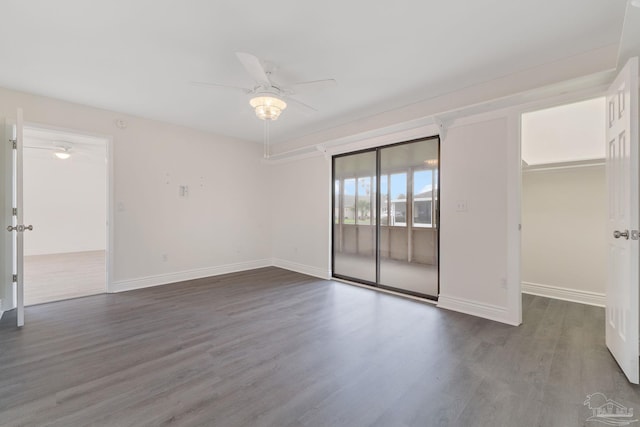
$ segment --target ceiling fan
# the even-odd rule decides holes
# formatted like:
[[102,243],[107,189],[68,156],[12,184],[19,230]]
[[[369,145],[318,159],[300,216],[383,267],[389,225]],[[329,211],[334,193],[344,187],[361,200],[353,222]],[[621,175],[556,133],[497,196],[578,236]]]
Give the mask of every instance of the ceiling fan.
[[258,118],[267,121],[276,120],[289,103],[308,111],[317,111],[314,107],[293,98],[296,94],[321,90],[336,85],[336,79],[326,79],[298,82],[287,85],[281,84],[273,79],[274,65],[261,60],[252,54],[241,52],[236,52],[237,57],[255,83],[253,89],[208,82],[190,82],[197,86],[230,88],[251,95],[250,103]]

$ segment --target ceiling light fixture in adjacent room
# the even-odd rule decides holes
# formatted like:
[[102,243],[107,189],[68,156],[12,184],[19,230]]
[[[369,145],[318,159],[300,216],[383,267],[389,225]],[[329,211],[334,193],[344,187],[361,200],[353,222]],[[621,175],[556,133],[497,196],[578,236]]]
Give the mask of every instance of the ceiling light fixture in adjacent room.
[[255,97],[250,100],[250,104],[255,111],[257,117],[262,120],[277,120],[281,113],[288,105],[282,100],[269,94],[264,94],[264,95]]
[[57,159],[65,160],[70,158],[71,156],[70,149],[69,147],[61,146],[57,146],[55,151],[54,154]]

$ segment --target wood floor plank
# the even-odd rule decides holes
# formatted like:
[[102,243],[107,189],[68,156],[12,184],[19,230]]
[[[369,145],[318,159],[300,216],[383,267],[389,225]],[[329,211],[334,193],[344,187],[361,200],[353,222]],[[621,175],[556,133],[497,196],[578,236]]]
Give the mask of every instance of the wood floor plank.
[[321,280],[274,267],[116,294],[102,295],[27,307],[27,326],[18,331],[12,311],[0,321],[0,425],[5,426],[201,426],[393,426],[560,426],[583,425],[591,412],[582,403],[588,393],[600,392],[629,407],[640,408],[640,388],[628,383],[604,345],[604,309],[524,295],[524,323],[519,328],[444,310],[427,304],[341,283]]

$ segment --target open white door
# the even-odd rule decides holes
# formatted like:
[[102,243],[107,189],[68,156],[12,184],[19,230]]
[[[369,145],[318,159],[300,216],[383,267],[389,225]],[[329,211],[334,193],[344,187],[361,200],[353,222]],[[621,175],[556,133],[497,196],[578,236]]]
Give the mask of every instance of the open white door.
[[2,244],[3,263],[2,267],[3,305],[4,310],[16,308],[17,312],[17,326],[24,326],[24,299],[23,276],[23,231],[33,228],[22,225],[23,214],[22,209],[22,169],[23,125],[22,110],[18,109],[16,121],[6,120],[5,125],[5,130],[2,147],[3,173],[2,179],[4,199],[2,204],[3,208],[2,216],[3,222],[2,238],[0,240]]
[[607,92],[606,163],[608,194],[608,280],[606,294],[606,344],[631,383],[639,384],[639,262],[639,178],[639,149],[638,126],[639,115],[638,104],[638,57],[629,60]]

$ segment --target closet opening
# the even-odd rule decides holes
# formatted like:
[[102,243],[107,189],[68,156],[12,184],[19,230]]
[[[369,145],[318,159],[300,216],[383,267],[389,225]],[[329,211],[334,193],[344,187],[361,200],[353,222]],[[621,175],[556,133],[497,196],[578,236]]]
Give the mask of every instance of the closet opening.
[[606,104],[604,96],[524,113],[521,125],[522,177],[521,203],[522,225],[521,243],[522,287],[523,293],[600,306],[604,306],[607,276],[607,188],[605,160],[605,128]]

